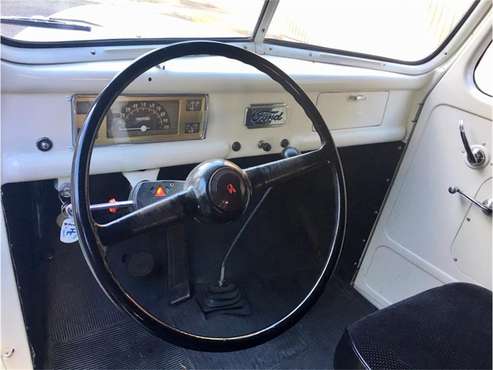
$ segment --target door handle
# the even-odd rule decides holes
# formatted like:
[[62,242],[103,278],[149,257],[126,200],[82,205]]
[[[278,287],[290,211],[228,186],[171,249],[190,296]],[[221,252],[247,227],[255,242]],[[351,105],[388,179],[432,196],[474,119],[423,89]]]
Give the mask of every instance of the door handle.
[[490,216],[492,215],[493,207],[493,199],[491,198],[486,200],[482,202],[480,202],[464,193],[459,188],[455,186],[456,187],[449,187],[448,191],[451,195],[457,193],[464,198],[473,204],[481,209],[485,214]]
[[466,163],[472,168],[481,168],[485,166],[487,162],[487,155],[485,150],[483,146],[479,145],[470,145],[465,130],[463,120],[459,120],[459,129],[460,135],[466,154]]
[[363,101],[367,100],[367,96],[359,94],[355,95],[349,95],[348,100],[356,102]]

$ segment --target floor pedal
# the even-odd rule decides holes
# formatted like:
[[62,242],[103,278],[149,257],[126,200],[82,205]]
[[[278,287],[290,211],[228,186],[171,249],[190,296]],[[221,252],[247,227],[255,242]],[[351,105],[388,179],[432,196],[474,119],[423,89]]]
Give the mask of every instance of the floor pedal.
[[167,232],[168,269],[168,283],[169,303],[173,305],[185,301],[191,297],[187,246],[185,241],[184,224],[178,224],[168,227]]

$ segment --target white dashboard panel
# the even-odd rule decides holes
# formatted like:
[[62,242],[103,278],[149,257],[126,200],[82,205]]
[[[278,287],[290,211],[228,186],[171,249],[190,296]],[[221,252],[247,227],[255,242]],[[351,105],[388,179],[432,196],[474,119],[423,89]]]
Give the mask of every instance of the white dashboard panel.
[[[95,148],[91,169],[91,173],[123,172],[199,162],[211,158],[233,158],[278,153],[282,150],[280,143],[283,138],[301,150],[316,149],[319,144],[318,136],[299,105],[274,82],[249,66],[215,57],[197,57],[177,60],[152,69],[137,79],[125,90],[125,94],[207,94],[209,98],[207,131],[205,140],[140,144],[123,144]],[[129,62],[104,62],[30,66],[2,62],[1,128],[2,132],[2,183],[69,177],[73,152],[71,124],[71,100],[74,94],[96,94]],[[373,71],[356,68],[287,60],[277,60],[284,68],[305,90],[315,103],[321,94],[334,92],[374,94],[379,91],[385,91],[387,102],[379,126],[343,128],[332,124],[330,115],[326,115],[328,125],[332,130],[337,145],[342,146],[394,141],[404,138],[415,91],[423,87],[428,80],[427,76],[402,76],[394,73]],[[285,125],[274,128],[248,129],[245,125],[245,110],[250,104],[283,103],[288,105],[288,116]],[[42,137],[49,137],[54,145],[49,152],[40,152],[35,143]],[[338,108],[332,99],[327,99],[322,103],[319,98],[319,109],[325,113]],[[270,142],[273,151],[267,153],[257,147],[260,140]],[[231,151],[231,144],[236,141],[241,142],[241,151]]]
[[[262,73],[245,64],[219,57],[187,57],[167,62],[148,71],[132,85],[129,92],[140,93],[197,93],[214,91],[245,92],[249,91],[262,92],[278,91],[278,86]],[[23,93],[97,93],[119,72],[129,65],[131,61],[118,61],[37,65],[17,64],[1,61],[2,92]],[[278,57],[266,57],[301,85],[305,91],[316,92],[399,90],[417,90],[425,86],[432,74],[414,76],[354,67],[318,63]],[[150,76],[153,81],[147,81]]]
[[353,92],[331,93],[324,93],[319,95],[317,101],[317,105],[325,121],[330,123],[332,129],[346,129],[373,126],[377,126],[382,125],[389,94],[387,91],[378,91],[374,92]]

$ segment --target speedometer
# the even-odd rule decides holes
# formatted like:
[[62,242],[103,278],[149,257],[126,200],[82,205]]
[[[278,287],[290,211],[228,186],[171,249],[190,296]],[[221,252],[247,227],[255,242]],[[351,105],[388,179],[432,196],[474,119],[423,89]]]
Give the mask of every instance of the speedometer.
[[123,107],[121,114],[121,118],[122,118],[117,126],[118,130],[139,135],[145,134],[147,132],[166,131],[171,128],[169,115],[166,109],[161,104],[154,102],[138,101],[136,102],[130,102]]
[[133,137],[163,135],[173,135],[178,133],[178,101],[173,101],[159,102],[147,100],[138,100],[134,101],[129,101],[125,104],[121,105],[119,111],[112,111],[110,122],[108,126],[108,137]]

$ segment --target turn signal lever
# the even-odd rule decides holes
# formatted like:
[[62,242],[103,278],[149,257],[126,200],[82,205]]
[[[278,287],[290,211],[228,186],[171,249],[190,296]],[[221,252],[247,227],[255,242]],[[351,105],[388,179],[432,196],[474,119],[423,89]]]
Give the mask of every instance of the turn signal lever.
[[457,193],[481,209],[485,214],[490,216],[492,215],[493,205],[493,199],[488,199],[482,202],[480,202],[462,192],[458,187],[449,187],[448,191],[451,195]]
[[485,166],[487,162],[487,155],[483,146],[479,145],[470,145],[467,137],[465,131],[463,120],[459,120],[459,129],[461,138],[466,154],[466,160],[468,165],[473,168],[480,168]]

